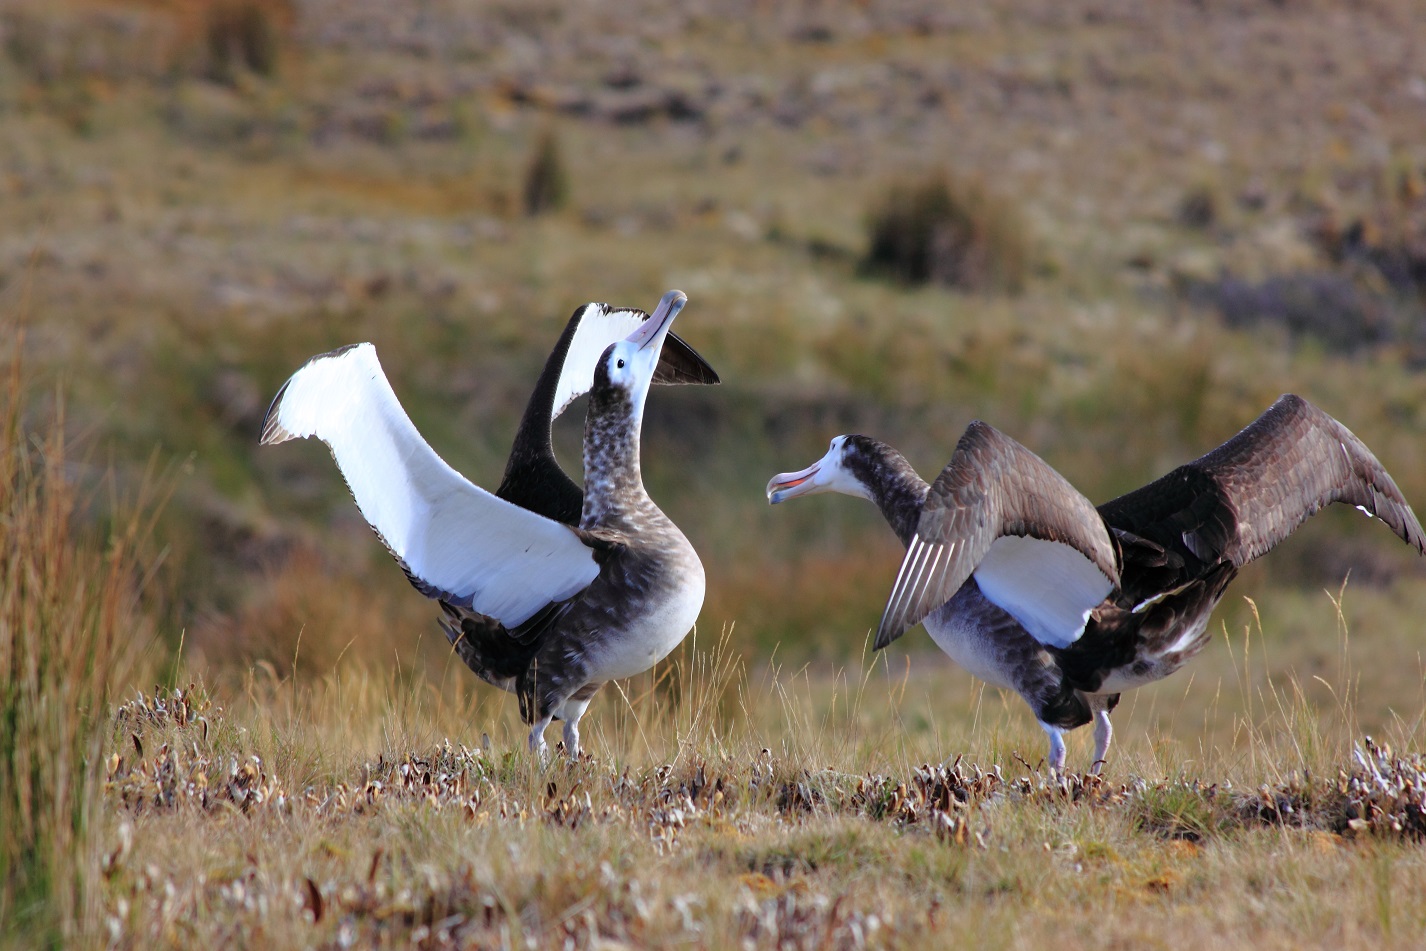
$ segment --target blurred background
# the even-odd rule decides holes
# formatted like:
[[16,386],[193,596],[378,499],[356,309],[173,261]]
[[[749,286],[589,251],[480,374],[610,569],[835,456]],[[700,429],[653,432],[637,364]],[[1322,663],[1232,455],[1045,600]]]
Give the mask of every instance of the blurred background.
[[[369,339],[415,424],[445,459],[480,485],[494,487],[534,378],[570,312],[589,299],[648,309],[671,287],[691,297],[677,330],[721,372],[721,388],[659,388],[647,404],[644,467],[651,493],[701,550],[710,582],[699,631],[749,658],[833,667],[861,660],[901,553],[870,504],[829,495],[769,508],[762,489],[772,473],[808,466],[838,432],[865,432],[895,444],[931,479],[971,418],[984,418],[1039,453],[1098,503],[1219,445],[1287,390],[1309,397],[1364,438],[1422,512],[1426,497],[1426,52],[1416,0],[1304,0],[895,2],[561,2],[540,0],[0,0],[0,333],[22,342],[35,419],[61,420],[71,442],[69,465],[95,522],[141,490],[166,494],[145,583],[158,656],[218,678],[258,665],[323,677],[344,664],[391,665],[415,680],[447,664],[434,606],[414,593],[363,522],[321,444],[256,445],[260,419],[281,382],[312,354]],[[1341,649],[1325,595],[1351,577],[1346,604],[1356,637],[1378,638],[1405,696],[1421,689],[1422,565],[1389,533],[1348,510],[1319,517],[1236,584],[1221,612],[1231,632],[1258,602],[1265,632],[1306,680]],[[577,475],[582,406],[558,427],[562,461]],[[893,646],[892,655],[935,651],[919,632]]]

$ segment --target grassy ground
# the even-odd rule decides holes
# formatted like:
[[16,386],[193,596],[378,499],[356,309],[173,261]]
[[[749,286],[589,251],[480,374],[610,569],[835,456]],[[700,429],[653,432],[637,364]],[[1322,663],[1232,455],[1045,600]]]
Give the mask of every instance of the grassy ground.
[[105,928],[117,946],[213,944],[593,947],[658,945],[804,947],[1035,946],[1051,939],[1073,946],[1415,947],[1426,927],[1416,894],[1426,881],[1421,755],[1391,752],[1421,748],[1421,723],[1390,717],[1372,742],[1363,739],[1346,638],[1327,704],[1234,653],[1235,674],[1210,688],[1141,693],[1118,719],[1120,742],[1105,778],[1051,778],[1039,767],[1044,737],[1013,700],[970,691],[935,667],[748,671],[722,646],[685,652],[661,672],[603,696],[588,720],[590,756],[541,765],[520,750],[523,732],[508,703],[439,689],[403,690],[385,673],[360,672],[311,684],[255,676],[240,690],[201,688],[134,699],[119,709],[106,789]]
[[[1426,291],[1409,277],[1426,238],[1426,160],[1412,2],[1094,6],[1003,0],[960,11],[909,3],[629,5],[434,2],[415,7],[319,0],[18,0],[0,6],[0,318],[8,343],[23,325],[24,406],[6,432],[11,502],[55,483],[73,491],[44,548],[73,543],[77,565],[125,564],[118,578],[145,582],[118,628],[68,622],[6,627],[14,685],[20,635],[73,630],[79,658],[133,630],[142,657],[119,650],[111,678],[69,677],[68,700],[0,739],[15,764],[51,763],[77,797],[0,798],[14,816],[48,815],[50,846],[0,834],[1,919],[18,899],[72,909],[76,929],[38,924],[15,940],[108,936],[116,944],[649,944],[1005,944],[1416,946],[1423,869],[1406,796],[1366,807],[1356,751],[1370,734],[1419,765],[1426,678],[1421,651],[1422,565],[1356,513],[1325,513],[1236,582],[1217,620],[1223,636],[1179,678],[1125,698],[1106,784],[1055,786],[1037,770],[1044,739],[1017,701],[978,687],[914,634],[874,661],[863,650],[899,553],[868,505],[826,497],[769,509],[761,489],[772,472],[806,466],[837,432],[866,431],[897,444],[929,476],[975,416],[1029,444],[1097,501],[1134,487],[1222,441],[1287,390],[1339,416],[1377,452],[1411,499],[1426,505]],[[597,700],[588,720],[589,762],[530,764],[511,703],[452,666],[432,617],[362,524],[320,446],[255,447],[268,398],[310,354],[369,338],[419,428],[455,467],[490,485],[535,372],[568,312],[589,298],[647,307],[672,286],[691,295],[680,330],[724,375],[718,391],[662,390],[649,402],[645,468],[652,492],[702,552],[710,580],[697,653]],[[991,224],[1027,257],[1019,293],[905,286],[863,274],[867,216],[888,189],[942,170],[990,189],[1005,215]],[[559,143],[569,200],[537,217],[522,213],[523,175],[546,137]],[[117,501],[173,486],[146,550],[112,547]],[[192,680],[199,720],[176,722],[169,691]],[[159,680],[167,713],[148,700],[98,714]],[[557,432],[563,459],[577,459],[578,419]],[[37,892],[14,891],[17,868],[45,872]],[[57,610],[74,587],[14,609]],[[20,571],[31,549],[6,542],[6,565]],[[1084,766],[1089,738],[1072,738],[1071,764]]]

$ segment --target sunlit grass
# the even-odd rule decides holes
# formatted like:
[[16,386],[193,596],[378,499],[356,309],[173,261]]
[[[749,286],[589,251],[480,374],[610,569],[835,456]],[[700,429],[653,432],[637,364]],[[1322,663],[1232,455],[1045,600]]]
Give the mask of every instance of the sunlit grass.
[[74,472],[82,472],[65,441],[63,412],[43,423],[30,411],[21,331],[11,317],[0,332],[12,335],[0,387],[0,942],[20,937],[54,948],[97,929],[99,907],[96,828],[105,824],[98,810],[101,760],[109,730],[110,698],[136,675],[152,634],[152,621],[138,599],[150,565],[154,482],[146,481],[137,498],[119,498],[112,484],[77,485]]
[[[1409,947],[1426,918],[1405,896],[1426,882],[1426,864],[1414,838],[1426,823],[1391,795],[1371,807],[1363,761],[1422,769],[1420,730],[1398,720],[1366,746],[1354,708],[1365,657],[1328,601],[1316,633],[1337,638],[1341,667],[1325,680],[1338,707],[1308,702],[1291,673],[1268,673],[1292,645],[1259,643],[1270,616],[1209,653],[1226,654],[1228,677],[1209,692],[1173,680],[1152,691],[1152,713],[1126,702],[1106,780],[1054,780],[1042,769],[1040,732],[1018,701],[968,685],[929,654],[898,663],[872,656],[842,668],[745,664],[725,632],[713,645],[696,638],[652,674],[605,689],[585,720],[586,757],[542,763],[526,752],[513,706],[487,687],[399,682],[380,670],[350,664],[340,675],[282,677],[259,669],[242,687],[200,687],[138,699],[123,706],[108,774],[106,924],[121,947],[174,934],[210,941],[234,929],[259,930],[280,947],[353,936],[364,942],[524,940],[538,946],[604,941],[776,944],[780,940],[907,946],[998,932],[993,946],[1012,946],[1066,933],[1127,942],[1244,941],[1269,920],[1273,947],[1330,946],[1350,934],[1385,947]],[[1330,909],[1312,898],[1330,888]],[[1108,914],[1141,907],[1155,914]]]

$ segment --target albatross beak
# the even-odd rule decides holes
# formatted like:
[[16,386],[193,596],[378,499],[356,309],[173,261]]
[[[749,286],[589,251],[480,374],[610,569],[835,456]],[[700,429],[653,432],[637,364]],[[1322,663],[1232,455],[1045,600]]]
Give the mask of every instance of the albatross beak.
[[630,342],[637,344],[640,351],[653,347],[655,354],[659,351],[674,319],[687,303],[688,299],[682,291],[670,290],[661,299],[653,314],[631,334],[626,339]]
[[819,473],[822,461],[802,470],[775,475],[768,483],[766,491],[770,504],[776,504],[787,499],[812,492],[820,487],[815,478]]

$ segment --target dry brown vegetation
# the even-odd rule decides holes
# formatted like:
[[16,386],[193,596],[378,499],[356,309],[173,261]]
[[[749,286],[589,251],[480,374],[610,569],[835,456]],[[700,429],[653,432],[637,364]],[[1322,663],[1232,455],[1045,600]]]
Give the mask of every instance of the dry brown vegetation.
[[[522,729],[510,711],[418,690],[413,704],[384,677],[360,670],[306,685],[257,674],[223,710],[201,686],[137,695],[118,710],[103,799],[112,818],[105,849],[107,939],[119,946],[256,939],[284,946],[416,944],[423,947],[662,945],[792,947],[1024,946],[1053,936],[1072,945],[1181,946],[1252,941],[1270,947],[1415,946],[1426,923],[1414,894],[1426,883],[1426,764],[1419,753],[1419,729],[1396,720],[1388,743],[1360,737],[1348,693],[1326,719],[1292,684],[1243,673],[1226,688],[1243,692],[1244,713],[1213,711],[1205,733],[1171,718],[1147,735],[1135,710],[1120,724],[1124,742],[1109,778],[1048,776],[1034,758],[1043,741],[1021,712],[989,699],[969,717],[946,706],[942,678],[890,673],[878,664],[846,678],[742,671],[724,643],[712,650],[686,650],[656,677],[641,678],[599,707],[593,756],[541,765],[518,750]],[[965,728],[981,752],[940,760],[946,737]],[[449,722],[478,722],[493,734],[460,742],[441,736]],[[1262,690],[1271,708],[1255,708],[1251,690]],[[1188,691],[1177,702],[1188,709],[1203,701]]]
[[[1426,505],[1425,199],[1418,13],[1412,1],[1164,4],[1006,0],[956,7],[918,2],[619,4],[342,0],[18,0],[0,5],[0,314],[8,344],[22,322],[26,385],[12,388],[6,443],[5,571],[55,568],[41,602],[6,583],[7,732],[0,734],[0,931],[14,945],[400,945],[1005,946],[1419,946],[1426,871],[1420,837],[1423,567],[1389,535],[1351,513],[1326,513],[1239,580],[1220,615],[1222,637],[1178,679],[1127,697],[1106,782],[1051,782],[1037,767],[1043,738],[1015,699],[982,690],[914,636],[875,661],[862,654],[898,553],[870,507],[835,498],[768,509],[760,491],[770,473],[808,464],[837,432],[867,431],[902,447],[925,474],[941,466],[968,420],[980,416],[1034,448],[1097,501],[1135,486],[1223,440],[1284,391],[1300,392],[1344,421],[1376,451],[1417,506]],[[671,286],[691,295],[680,330],[724,376],[718,391],[661,390],[648,406],[645,471],[652,491],[702,551],[710,579],[698,650],[599,699],[587,722],[592,760],[541,766],[524,759],[513,706],[451,663],[430,611],[371,539],[320,446],[256,450],[256,428],[272,392],[310,354],[369,338],[420,429],[451,463],[485,485],[498,473],[531,381],[564,317],[588,298],[647,307]],[[942,174],[973,235],[1002,235],[1014,276],[909,286],[862,272],[884,197]],[[155,513],[155,549],[128,562],[118,501],[152,492],[175,459],[173,498]],[[578,419],[557,433],[564,460],[577,460]]]
[[952,178],[942,171],[917,182],[893,184],[869,215],[867,249],[861,265],[868,273],[888,275],[909,284],[933,283],[970,292],[989,291],[1018,292],[1023,286],[1029,265],[1030,241],[1015,205],[989,191],[983,181]]

